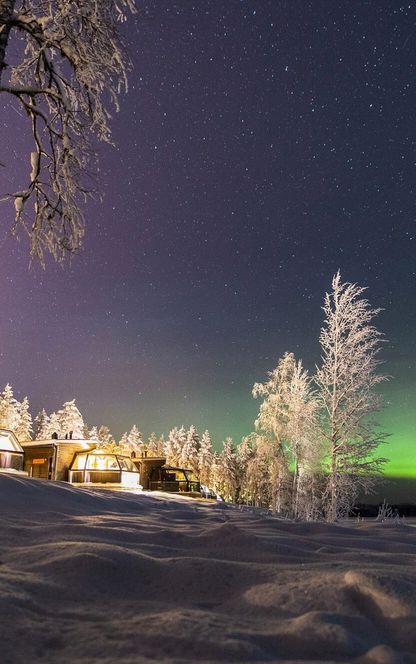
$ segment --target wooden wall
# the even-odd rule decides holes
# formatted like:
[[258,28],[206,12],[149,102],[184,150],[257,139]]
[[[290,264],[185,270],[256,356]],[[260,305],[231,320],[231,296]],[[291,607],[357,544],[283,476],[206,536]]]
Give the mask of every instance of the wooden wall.
[[[68,469],[76,451],[88,451],[85,445],[85,441],[58,441],[60,440],[37,446],[23,447],[24,451],[24,469],[31,477],[35,477],[43,479],[61,480],[68,481]],[[88,449],[94,448],[96,444],[91,444]],[[53,456],[56,448],[56,458]]]

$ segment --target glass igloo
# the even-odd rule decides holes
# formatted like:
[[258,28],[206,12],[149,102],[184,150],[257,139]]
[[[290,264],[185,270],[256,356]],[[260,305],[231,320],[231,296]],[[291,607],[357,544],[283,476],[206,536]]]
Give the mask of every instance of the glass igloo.
[[122,486],[138,488],[139,484],[139,472],[130,457],[101,451],[92,450],[87,452],[78,452],[75,454],[69,469],[69,482],[73,483],[92,484],[116,484]]
[[24,452],[17,438],[13,432],[6,429],[0,429],[0,471],[8,471],[15,472],[23,470]]

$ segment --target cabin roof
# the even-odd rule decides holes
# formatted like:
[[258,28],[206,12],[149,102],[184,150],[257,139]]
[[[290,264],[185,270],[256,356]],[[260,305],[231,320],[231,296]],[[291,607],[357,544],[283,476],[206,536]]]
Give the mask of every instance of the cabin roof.
[[165,464],[163,467],[164,469],[169,470],[174,470],[183,471],[194,472],[192,469],[184,467],[167,465]]
[[96,441],[91,441],[83,439],[46,439],[44,440],[22,441],[21,445],[25,448],[26,447],[36,447],[49,446],[59,444],[65,445],[66,444],[81,444],[85,446],[85,450],[90,450],[92,445],[97,445]]

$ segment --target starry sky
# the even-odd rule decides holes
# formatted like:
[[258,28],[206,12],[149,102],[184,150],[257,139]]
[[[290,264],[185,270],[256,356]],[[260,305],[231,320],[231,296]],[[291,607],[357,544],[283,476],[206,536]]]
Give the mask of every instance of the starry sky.
[[[293,351],[312,372],[318,360],[323,297],[338,267],[344,279],[367,286],[370,303],[384,309],[376,323],[389,339],[383,350],[384,370],[392,379],[382,387],[385,407],[378,420],[391,437],[382,454],[390,458],[389,475],[416,476],[415,371],[416,367],[415,264],[416,124],[415,119],[416,3],[385,0],[205,0],[201,2],[162,0],[142,1],[140,17],[123,26],[134,68],[130,78],[130,90],[112,124],[116,148],[100,147],[100,181],[105,200],[87,205],[88,228],[83,252],[67,266],[28,267],[27,243],[10,238],[13,210],[1,203],[0,264],[0,372],[2,383],[11,382],[19,399],[28,394],[34,416],[42,406],[50,412],[74,397],[88,424],[107,424],[117,437],[136,423],[144,433],[163,432],[182,424],[210,430],[218,448],[228,434],[237,440],[252,430],[259,404],[250,397],[253,382],[263,381],[285,351]],[[0,132],[0,191],[8,191],[29,172],[26,123],[14,101],[2,97]]]

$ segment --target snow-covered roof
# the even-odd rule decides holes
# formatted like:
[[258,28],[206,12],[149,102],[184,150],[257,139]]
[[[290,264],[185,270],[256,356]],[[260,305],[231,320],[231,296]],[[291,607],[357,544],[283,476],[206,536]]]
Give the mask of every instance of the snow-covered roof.
[[23,452],[23,450],[15,434],[11,430],[5,429],[0,429],[0,451]]
[[21,444],[23,448],[29,447],[48,446],[59,443],[60,444],[75,444],[73,443],[81,444],[83,448],[89,450],[93,446],[97,444],[95,441],[86,440],[82,439],[46,439],[44,440],[24,441],[23,440]]

